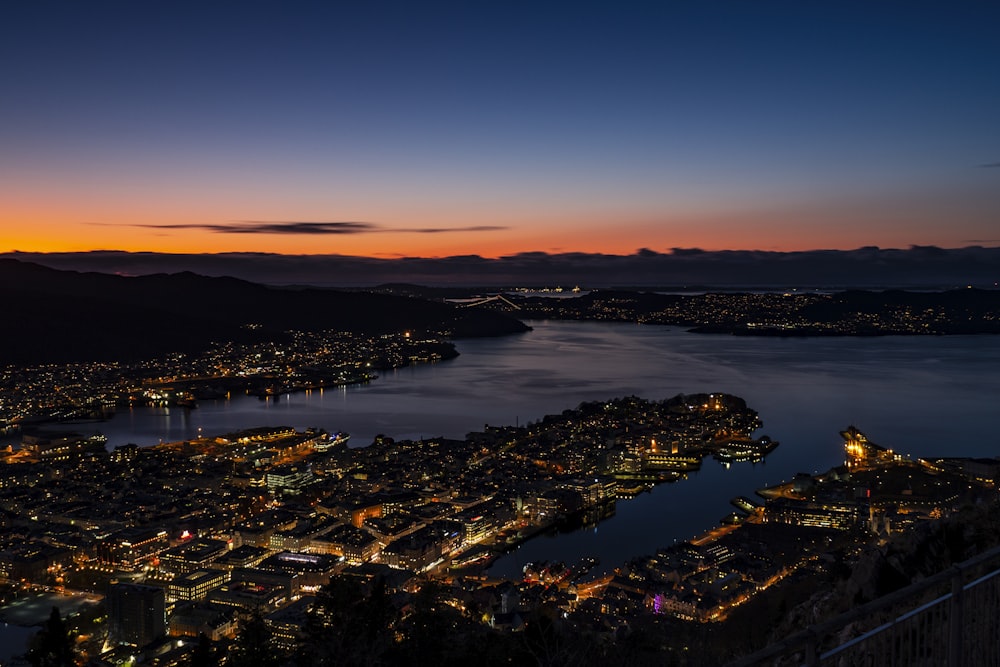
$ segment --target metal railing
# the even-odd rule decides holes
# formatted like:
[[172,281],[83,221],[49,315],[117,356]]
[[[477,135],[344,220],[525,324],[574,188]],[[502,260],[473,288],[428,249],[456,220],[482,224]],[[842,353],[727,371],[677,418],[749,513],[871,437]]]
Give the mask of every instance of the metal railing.
[[971,667],[1000,665],[1000,546],[979,555],[940,573],[818,624],[727,665],[733,667],[805,665],[809,667],[881,667],[886,666]]

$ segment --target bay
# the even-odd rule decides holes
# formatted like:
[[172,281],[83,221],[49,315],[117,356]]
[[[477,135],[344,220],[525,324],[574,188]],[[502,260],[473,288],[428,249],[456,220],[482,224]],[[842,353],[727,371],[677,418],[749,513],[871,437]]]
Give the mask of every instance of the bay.
[[772,338],[693,334],[677,328],[619,323],[532,321],[533,331],[518,336],[457,341],[461,355],[455,360],[388,371],[372,383],[268,399],[239,397],[231,401],[203,402],[195,410],[139,408],[123,411],[107,422],[74,428],[101,430],[112,447],[130,442],[147,445],[265,425],[316,426],[352,433],[351,446],[364,446],[380,433],[396,438],[460,437],[483,426],[522,423],[590,401],[632,394],[658,400],[681,393],[724,392],[743,397],[761,415],[764,426],[759,432],[782,442],[764,463],[724,466],[709,459],[689,478],[618,503],[617,514],[593,528],[536,538],[494,564],[493,574],[516,576],[524,562],[536,559],[574,561],[582,556],[598,556],[604,569],[705,531],[732,510],[729,499],[790,478],[797,472],[819,472],[843,462],[840,431],[853,423],[876,442],[911,456],[998,456],[996,404],[1000,391],[1000,336],[840,338]]

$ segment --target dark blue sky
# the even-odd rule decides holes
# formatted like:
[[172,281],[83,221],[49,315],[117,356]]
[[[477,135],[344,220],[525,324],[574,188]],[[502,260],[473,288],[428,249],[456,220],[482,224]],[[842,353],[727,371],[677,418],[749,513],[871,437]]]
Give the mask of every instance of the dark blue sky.
[[[548,3],[10,2],[0,8],[0,222],[10,250],[87,250],[95,248],[180,251],[258,250],[376,255],[505,254],[530,250],[631,252],[640,247],[803,249],[823,247],[998,244],[1000,222],[1000,167],[1000,136],[1000,8],[990,3],[703,2],[699,3]],[[310,234],[284,222],[366,222],[367,227],[330,225]]]

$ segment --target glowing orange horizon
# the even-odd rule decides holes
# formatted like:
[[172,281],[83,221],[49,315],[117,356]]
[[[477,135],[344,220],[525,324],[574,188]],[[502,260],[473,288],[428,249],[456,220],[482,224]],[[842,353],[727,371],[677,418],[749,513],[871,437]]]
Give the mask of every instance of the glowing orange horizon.
[[[826,222],[808,230],[797,228],[795,220],[771,215],[681,215],[656,221],[647,216],[624,216],[608,222],[604,216],[549,216],[532,219],[526,216],[499,216],[470,223],[468,217],[449,221],[410,219],[405,224],[384,224],[374,232],[343,234],[223,233],[196,228],[176,229],[158,226],[177,225],[177,218],[164,216],[144,219],[141,225],[103,215],[101,223],[79,222],[8,211],[0,214],[0,252],[14,251],[51,253],[108,250],[178,254],[212,254],[234,252],[258,252],[295,255],[344,255],[380,258],[474,255],[493,258],[527,252],[565,253],[570,252],[632,255],[642,247],[665,253],[674,248],[700,248],[706,250],[761,250],[786,252],[820,249],[849,250],[863,246],[904,247],[914,244],[956,247],[972,243],[956,243],[948,238],[947,228],[928,227],[929,233],[914,234],[903,240],[900,233],[870,226],[868,218],[858,217],[849,224]],[[406,229],[463,229],[476,226],[497,227],[483,231],[450,231],[430,233]],[[227,225],[231,220],[206,223],[202,217],[189,225]]]

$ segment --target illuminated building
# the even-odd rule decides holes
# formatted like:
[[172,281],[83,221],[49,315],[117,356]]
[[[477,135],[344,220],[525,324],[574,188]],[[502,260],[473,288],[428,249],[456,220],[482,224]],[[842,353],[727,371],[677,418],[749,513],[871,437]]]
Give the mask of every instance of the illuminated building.
[[259,586],[280,588],[288,598],[301,591],[303,584],[302,578],[299,574],[279,571],[252,568],[250,569],[237,569],[232,572],[231,582],[235,584],[243,584],[253,587]]
[[783,498],[768,501],[764,515],[764,521],[774,523],[781,523],[802,526],[847,530],[859,526],[863,521],[868,519],[868,511],[863,511],[858,503],[847,501],[832,501],[818,502],[794,500]]
[[166,550],[159,555],[161,568],[169,572],[181,574],[205,567],[217,558],[225,554],[228,548],[227,542],[220,540],[196,539]]
[[400,513],[410,507],[414,506],[420,502],[421,498],[419,494],[409,491],[400,491],[382,494],[382,516],[389,516]]
[[354,527],[359,528],[363,526],[365,519],[370,518],[381,517],[383,510],[383,504],[380,502],[375,504],[365,503],[355,507],[350,512],[350,522]]
[[116,463],[122,463],[134,460],[138,457],[140,449],[138,445],[130,443],[122,446],[116,446],[110,456],[111,460]]
[[62,462],[82,454],[106,451],[107,437],[98,434],[90,437],[85,437],[78,433],[44,432],[37,432],[33,434],[22,434],[21,448],[40,461]]
[[271,641],[282,650],[289,651],[294,651],[301,643],[302,628],[306,626],[308,619],[308,614],[315,601],[315,596],[305,596],[279,610],[270,613],[265,616],[265,622],[272,633]]
[[247,611],[267,611],[275,609],[287,599],[287,586],[277,583],[245,582],[229,582],[209,592],[206,597],[206,602],[217,605]]
[[534,519],[544,521],[553,520],[561,516],[566,516],[582,509],[583,505],[583,500],[579,492],[564,488],[546,489],[538,494],[532,502],[533,510],[532,515]]
[[170,599],[189,601],[204,599],[209,592],[221,586],[230,580],[230,572],[226,570],[208,569],[201,569],[184,574],[170,581],[167,592]]
[[240,526],[236,532],[237,542],[243,545],[250,545],[269,549],[271,536],[277,531],[289,530],[295,527],[298,521],[294,514],[280,510],[272,510],[257,515]]
[[52,567],[64,567],[72,564],[72,554],[69,550],[37,541],[30,541],[22,544],[12,544],[0,552],[0,578],[11,580],[44,581],[47,573]]
[[701,462],[701,458],[696,456],[690,456],[679,454],[660,452],[649,450],[643,456],[644,468],[652,470],[672,470],[685,471],[700,469]]
[[995,486],[1000,476],[1000,459],[994,458],[943,458],[930,461],[920,461],[926,466],[934,469],[958,473],[971,478],[982,484]]
[[493,510],[484,503],[461,511],[452,518],[462,525],[462,543],[466,545],[478,542],[495,532],[500,527],[498,518]]
[[641,455],[625,450],[611,451],[607,456],[605,461],[605,465],[608,471],[616,473],[624,473],[624,474],[641,472],[642,468],[642,460]]
[[847,430],[840,432],[845,442],[846,464],[849,470],[859,470],[883,466],[904,460],[902,456],[872,442],[854,426],[850,426]]
[[693,621],[701,618],[701,612],[698,607],[699,598],[690,591],[686,591],[679,597],[673,592],[657,593],[652,599],[651,603],[654,613],[674,616],[683,620]]
[[272,494],[284,493],[289,494],[297,494],[317,480],[310,465],[286,465],[274,467],[266,472],[266,481],[268,489]]
[[324,536],[323,540],[314,540],[315,551],[341,556],[347,561],[353,564],[363,563],[373,559],[379,552],[379,544],[376,538],[366,530],[347,524],[336,527]]
[[256,567],[263,560],[267,557],[268,551],[265,547],[256,547],[246,544],[227,552],[215,560],[214,566],[224,570],[233,570],[240,567]]
[[395,568],[419,571],[426,568],[443,555],[458,547],[464,531],[457,522],[436,522],[388,544],[382,551],[381,558],[382,562]]
[[216,606],[199,603],[193,603],[177,609],[170,615],[168,627],[170,636],[183,636],[196,637],[203,634],[212,641],[217,641],[224,637],[232,637],[238,630],[236,610],[231,608],[220,608]]
[[334,572],[338,559],[326,554],[311,554],[288,552],[282,552],[269,557],[260,563],[259,569],[272,572],[297,576],[299,586],[318,586],[327,583]]
[[121,566],[128,569],[134,569],[139,567],[143,561],[150,559],[167,548],[169,544],[167,532],[163,530],[141,529],[126,529],[107,538],[98,544],[98,556],[103,562]]
[[573,479],[559,484],[559,488],[565,488],[579,493],[585,506],[593,506],[616,499],[618,483],[613,477],[595,477],[582,479]]

